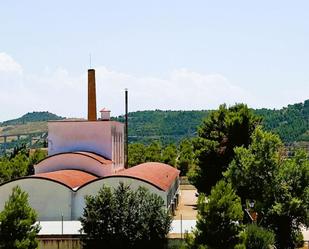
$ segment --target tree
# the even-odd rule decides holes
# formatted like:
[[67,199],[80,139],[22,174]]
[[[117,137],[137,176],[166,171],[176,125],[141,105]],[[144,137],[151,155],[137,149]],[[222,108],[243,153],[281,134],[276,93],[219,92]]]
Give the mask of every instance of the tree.
[[19,177],[26,176],[28,173],[28,167],[29,169],[28,161],[28,157],[23,153],[19,153],[14,157],[10,159],[6,157],[1,158],[0,161],[0,183],[6,182]]
[[162,148],[161,144],[158,141],[154,141],[156,142],[152,142],[149,146],[146,147],[145,156],[145,162],[161,162],[162,157],[161,156]]
[[38,163],[42,160],[46,158],[47,156],[47,151],[38,149],[36,150],[35,150],[33,154],[29,155],[28,170],[28,175],[34,174],[34,165]]
[[309,227],[309,156],[303,151],[298,151],[290,158],[283,161],[279,168],[278,174],[275,181],[276,185],[273,188],[273,194],[270,200],[271,204],[268,209],[265,210],[264,219],[262,224],[273,229],[276,234],[277,247],[283,249],[290,249],[295,248],[298,243],[302,240],[301,228],[303,226]]
[[188,173],[189,170],[193,167],[194,163],[194,155],[192,141],[188,139],[185,139],[180,142],[178,151],[179,151],[177,163],[177,168],[181,171],[181,175],[184,176]]
[[137,165],[145,162],[145,153],[146,149],[145,145],[144,145],[140,143],[131,143],[133,144],[129,144],[128,151],[128,155],[129,155],[128,159],[128,163],[129,167],[135,166]]
[[309,226],[309,166],[308,155],[303,151],[299,151],[289,158],[285,154],[279,137],[263,130],[257,128],[252,137],[252,144],[247,148],[239,148],[235,149],[235,157],[228,170],[225,174],[234,187],[244,203],[250,198],[256,202],[254,209],[258,212],[258,221],[262,226],[272,229],[276,235],[276,246],[281,249],[293,249],[298,241],[301,226]]
[[220,249],[224,248],[231,249],[238,243],[238,236],[242,228],[240,224],[243,217],[243,213],[240,198],[238,197],[233,189],[231,184],[221,180],[217,184],[212,190],[207,200],[202,193],[199,198],[198,207],[198,216],[196,228],[194,232],[194,240],[191,246],[192,249],[198,248],[202,245],[213,249]]
[[101,248],[100,242],[104,242],[107,248],[145,248],[150,246],[153,248],[161,248],[166,241],[166,237],[170,229],[171,221],[171,217],[168,212],[164,207],[164,203],[161,197],[150,193],[147,189],[140,187],[136,190],[132,190],[129,186],[120,183],[116,189],[112,190],[111,188],[104,186],[100,189],[97,196],[86,196],[86,205],[83,216],[81,219],[83,230],[86,235],[83,241],[85,248]]
[[[241,234],[241,239],[245,249],[269,249],[271,245],[272,246],[273,246],[275,241],[275,237],[274,233],[270,230],[268,230],[255,224],[251,224],[246,227],[246,228]],[[240,245],[239,246],[241,249]]]
[[234,159],[231,163],[225,175],[230,180],[238,195],[240,196],[244,204],[247,199],[252,199],[259,202],[264,202],[269,199],[272,194],[279,168],[279,165],[283,159],[282,150],[283,152],[283,145],[278,135],[273,134],[262,130],[259,126],[252,135],[252,144],[247,148],[241,147],[235,148],[235,154]]
[[198,128],[198,137],[194,142],[194,151],[196,155],[197,162],[197,166],[191,174],[189,178],[199,191],[208,194],[210,193],[212,187],[223,177],[222,174],[228,167],[229,163],[233,160],[235,147],[240,146],[248,147],[251,141],[251,135],[261,119],[254,115],[252,111],[245,104],[238,104],[227,109],[226,105],[221,105],[218,110],[213,112],[204,120],[202,125]]
[[161,158],[161,162],[164,163],[168,164],[175,167],[176,166],[177,154],[177,148],[174,144],[170,144],[163,149]]
[[28,201],[28,195],[25,191],[24,193],[18,186],[13,188],[12,194],[9,199],[5,204],[4,210],[0,214],[0,249],[33,249],[38,248],[38,243],[36,237],[40,229],[39,225],[35,224],[37,216],[35,211],[29,206]]

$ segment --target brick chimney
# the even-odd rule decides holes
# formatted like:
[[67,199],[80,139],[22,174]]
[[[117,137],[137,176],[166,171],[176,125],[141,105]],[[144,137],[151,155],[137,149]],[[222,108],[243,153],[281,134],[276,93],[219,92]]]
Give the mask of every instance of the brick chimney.
[[95,70],[93,69],[89,69],[88,72],[88,121],[96,121],[97,119],[96,100],[96,93],[95,74]]

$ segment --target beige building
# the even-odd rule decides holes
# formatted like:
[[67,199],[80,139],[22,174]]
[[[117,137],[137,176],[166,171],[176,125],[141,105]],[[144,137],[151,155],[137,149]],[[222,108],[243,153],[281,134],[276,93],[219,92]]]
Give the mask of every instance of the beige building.
[[101,110],[101,119],[96,119],[95,86],[95,73],[92,68],[88,73],[88,120],[80,121],[54,121],[48,123],[48,157],[35,165],[35,174],[31,176],[20,178],[0,185],[0,212],[2,209],[14,186],[19,186],[29,194],[30,205],[36,210],[40,221],[77,220],[81,217],[85,204],[85,195],[95,195],[103,185],[115,188],[122,182],[130,185],[133,190],[141,186],[162,197],[165,207],[174,209],[178,199],[179,191],[179,171],[168,165],[155,162],[144,163],[127,169],[124,168],[124,127],[122,123],[109,120],[110,111],[106,109]]

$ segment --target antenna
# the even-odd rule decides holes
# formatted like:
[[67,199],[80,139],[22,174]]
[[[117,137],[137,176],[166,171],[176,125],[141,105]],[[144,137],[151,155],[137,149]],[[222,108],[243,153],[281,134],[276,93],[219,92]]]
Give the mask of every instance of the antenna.
[[125,155],[124,162],[125,160],[124,164],[125,168],[128,168],[128,90],[129,89],[125,88],[125,153],[124,157]]

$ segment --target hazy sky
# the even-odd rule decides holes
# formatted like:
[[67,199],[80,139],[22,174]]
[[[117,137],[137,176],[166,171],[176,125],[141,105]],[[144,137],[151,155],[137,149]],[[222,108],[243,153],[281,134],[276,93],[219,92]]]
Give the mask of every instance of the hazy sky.
[[130,110],[161,109],[212,109],[223,103],[245,102],[252,107],[278,108],[297,102],[301,102],[309,98],[309,1],[262,0],[256,1],[221,0],[181,1],[164,0],[82,1],[57,0],[49,1],[31,0],[23,1],[12,0],[0,2],[0,121],[17,117],[29,111],[47,110],[63,116],[76,117],[86,117],[87,68],[89,67],[89,53],[92,53],[92,65],[97,71],[98,108],[108,107],[114,115],[123,113],[123,89],[129,87],[130,101]]

